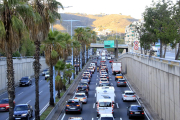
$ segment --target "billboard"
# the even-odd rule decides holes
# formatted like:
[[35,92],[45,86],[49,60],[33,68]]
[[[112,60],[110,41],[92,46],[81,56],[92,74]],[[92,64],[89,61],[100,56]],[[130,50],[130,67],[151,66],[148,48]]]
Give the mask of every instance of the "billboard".
[[104,43],[104,48],[114,48],[114,40],[105,40]]

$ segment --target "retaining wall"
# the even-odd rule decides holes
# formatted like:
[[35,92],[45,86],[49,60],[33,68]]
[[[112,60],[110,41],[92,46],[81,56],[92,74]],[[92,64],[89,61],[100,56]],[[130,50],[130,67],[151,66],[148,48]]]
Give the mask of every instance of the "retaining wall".
[[134,84],[140,93],[139,96],[148,103],[161,120],[179,120],[180,108],[180,61],[173,61],[164,59],[160,59],[155,57],[148,58],[150,57],[138,54],[127,53],[122,55],[121,55],[119,60],[122,62],[122,70],[126,75],[130,83]]
[[[21,78],[22,77],[26,76],[30,76],[34,75],[34,71],[33,66],[34,59],[32,58],[26,58],[21,59],[13,59],[14,75],[15,79],[14,79],[15,81],[16,86]],[[0,93],[4,91],[5,89],[6,91],[7,85],[7,76],[6,78],[7,74],[7,68],[6,70],[7,66],[6,61],[0,61]],[[42,66],[41,65],[41,70],[48,68],[47,64],[46,66],[45,58],[40,58],[40,62]]]

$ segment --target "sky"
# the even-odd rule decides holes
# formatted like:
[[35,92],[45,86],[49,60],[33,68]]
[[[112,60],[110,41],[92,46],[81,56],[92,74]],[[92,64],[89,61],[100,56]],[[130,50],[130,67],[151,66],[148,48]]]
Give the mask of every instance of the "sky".
[[[142,17],[142,14],[145,10],[146,6],[150,6],[152,2],[152,0],[56,0],[60,2],[61,2],[64,7],[65,7],[63,11],[61,8],[60,12],[62,13],[66,12],[75,13],[79,13],[96,14],[104,13],[109,14],[117,14],[121,13],[123,15],[129,15],[134,18],[139,19],[143,18]],[[174,3],[178,0],[172,0]],[[68,6],[72,6],[73,7],[65,8]],[[156,1],[158,0],[154,0]]]

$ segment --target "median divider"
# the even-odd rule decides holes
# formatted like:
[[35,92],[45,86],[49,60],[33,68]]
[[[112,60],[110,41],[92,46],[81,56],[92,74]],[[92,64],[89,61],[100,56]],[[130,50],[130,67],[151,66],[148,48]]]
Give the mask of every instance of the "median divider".
[[79,83],[81,79],[83,72],[88,68],[90,63],[92,60],[89,60],[83,68],[81,72],[79,72],[78,76],[75,78],[73,82],[68,89],[60,99],[58,102],[46,118],[45,120],[57,120],[60,115],[63,111],[65,107],[66,103],[66,101],[69,101],[67,100],[72,98],[77,86],[78,86]]

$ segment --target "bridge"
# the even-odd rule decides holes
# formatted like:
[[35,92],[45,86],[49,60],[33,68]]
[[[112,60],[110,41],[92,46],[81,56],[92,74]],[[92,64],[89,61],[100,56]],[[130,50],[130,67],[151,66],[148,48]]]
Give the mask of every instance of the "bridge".
[[[91,43],[90,47],[93,48],[104,48],[104,44],[96,43]],[[128,45],[124,44],[118,44],[118,49],[128,49]]]

